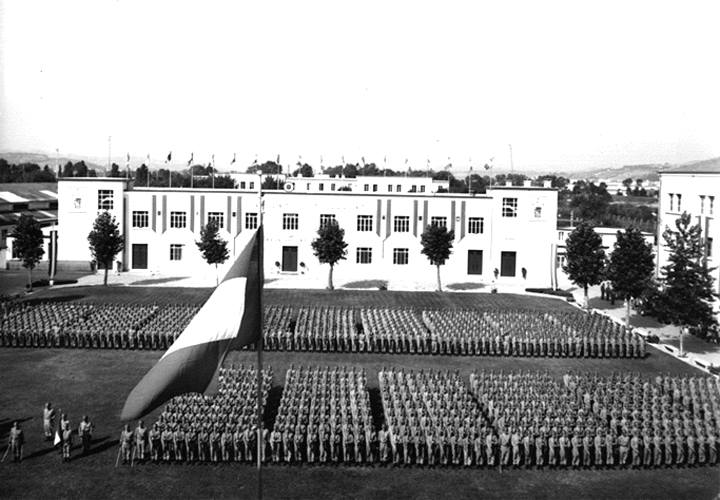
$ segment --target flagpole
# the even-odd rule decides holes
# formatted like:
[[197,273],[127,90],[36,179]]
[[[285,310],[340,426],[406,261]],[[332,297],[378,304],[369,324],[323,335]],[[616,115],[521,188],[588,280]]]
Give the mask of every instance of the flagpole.
[[[259,272],[260,288],[260,314],[258,342],[256,347],[257,351],[257,443],[258,500],[262,500],[262,452],[264,448],[263,435],[262,400],[262,364],[263,338],[264,320],[263,291],[264,286],[263,265],[264,256],[263,255],[264,247],[263,243],[264,235],[262,232],[258,244],[259,256],[258,260],[260,268]],[[258,171],[258,230],[262,231],[263,225],[263,209],[261,171]]]

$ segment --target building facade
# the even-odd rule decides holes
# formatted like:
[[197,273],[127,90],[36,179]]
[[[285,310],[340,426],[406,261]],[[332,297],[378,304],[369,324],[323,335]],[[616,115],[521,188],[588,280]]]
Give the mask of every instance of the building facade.
[[[389,276],[412,279],[419,273],[432,272],[432,267],[421,251],[420,236],[428,224],[442,224],[455,232],[453,253],[442,271],[444,280],[491,282],[496,268],[500,280],[532,278],[533,284],[550,285],[556,239],[557,191],[549,187],[494,187],[483,195],[414,193],[330,192],[264,191],[262,196],[265,239],[265,273],[267,277],[280,273],[325,275],[328,269],[313,256],[311,245],[319,226],[334,219],[345,231],[348,255],[337,267],[345,275],[368,279]],[[69,178],[59,180],[59,216],[61,228],[60,266],[88,264],[91,259],[86,238],[98,213],[107,209],[117,218],[125,240],[125,250],[119,259],[122,270],[156,272],[179,275],[210,270],[194,243],[200,238],[200,229],[211,220],[218,221],[222,237],[228,241],[231,255],[227,267],[256,229],[259,221],[259,193],[239,190],[136,188],[123,179],[85,179]]]
[[658,254],[656,274],[659,278],[661,268],[668,263],[668,251],[664,244],[662,234],[667,226],[674,230],[676,221],[685,211],[691,215],[693,224],[700,224],[704,257],[709,268],[716,268],[713,272],[715,293],[720,293],[720,260],[716,243],[720,225],[717,220],[720,213],[720,166],[709,164],[701,168],[691,165],[685,168],[672,171],[660,172],[660,190],[658,216]]

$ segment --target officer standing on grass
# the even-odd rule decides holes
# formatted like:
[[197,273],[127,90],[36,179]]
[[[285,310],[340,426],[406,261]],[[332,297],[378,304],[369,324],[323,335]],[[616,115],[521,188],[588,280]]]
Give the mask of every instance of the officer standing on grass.
[[45,437],[45,441],[51,440],[53,436],[54,421],[55,417],[55,411],[52,409],[50,401],[45,406],[43,410],[43,422]]
[[87,454],[89,452],[91,444],[93,430],[93,426],[89,419],[87,415],[85,415],[79,425],[78,430],[78,434],[80,438],[82,444],[83,454]]
[[21,462],[23,457],[24,435],[19,423],[20,422],[15,421],[10,431],[8,441],[9,447],[12,452],[13,456],[13,461],[17,461]]

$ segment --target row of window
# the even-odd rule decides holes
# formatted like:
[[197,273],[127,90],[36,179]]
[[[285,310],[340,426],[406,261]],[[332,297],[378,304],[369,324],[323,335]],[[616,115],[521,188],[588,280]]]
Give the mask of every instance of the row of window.
[[[714,204],[715,196],[705,195],[699,195],[700,207],[700,214],[705,215],[707,210],[707,215],[714,215]],[[678,193],[669,193],[669,212],[682,212],[682,194]]]
[[[364,184],[363,188],[365,192],[378,192],[379,187],[378,184]],[[402,192],[402,185],[398,184],[394,186],[392,184],[388,184],[387,192],[395,192],[399,193]],[[412,185],[408,191],[408,192],[413,193],[417,192],[425,193],[425,185],[420,185],[418,190],[418,185]],[[395,188],[395,191],[392,189]]]
[[[149,228],[149,211],[133,211],[132,218],[132,228]],[[373,215],[357,215],[357,232],[373,232]],[[172,212],[170,214],[170,228],[187,228],[187,212]],[[468,234],[484,234],[484,217],[469,217],[468,222]],[[410,231],[410,216],[394,216],[394,232],[401,233]],[[283,230],[299,230],[299,214],[283,214]],[[225,214],[221,212],[208,212],[208,222],[215,221],[221,229],[225,227]],[[258,225],[258,213],[245,213],[245,229],[256,229]],[[433,216],[430,221],[431,225],[447,227],[447,217],[441,216]],[[320,214],[320,226],[322,227],[336,220],[335,214]]]
[[[149,211],[133,211],[132,216],[132,228],[149,228]],[[187,212],[172,211],[170,214],[170,227],[182,229],[187,227]],[[222,212],[208,212],[208,222],[215,221],[220,229],[225,228],[225,214]],[[246,213],[245,218],[245,225],[246,229],[256,229],[258,225],[258,220],[257,213]]]

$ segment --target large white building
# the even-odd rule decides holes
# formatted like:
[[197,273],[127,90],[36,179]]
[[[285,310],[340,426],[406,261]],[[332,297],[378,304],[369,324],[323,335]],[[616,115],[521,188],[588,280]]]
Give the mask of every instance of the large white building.
[[[345,231],[348,253],[347,259],[340,264],[343,273],[368,279],[388,276],[413,278],[418,273],[432,272],[429,262],[421,252],[420,236],[428,224],[443,224],[455,232],[453,254],[443,268],[444,280],[491,282],[496,268],[502,280],[522,280],[523,270],[533,284],[550,285],[554,266],[554,246],[556,242],[557,191],[549,187],[496,187],[482,195],[414,193],[379,193],[367,190],[337,193],[269,191],[263,193],[265,239],[265,276],[277,273],[325,274],[327,270],[314,256],[310,245],[320,225],[334,218]],[[208,267],[195,245],[200,236],[200,230],[211,218],[219,222],[222,236],[229,242],[231,257],[239,252],[258,224],[258,193],[239,190],[136,188],[124,179],[61,178],[58,187],[60,235],[58,265],[88,267],[91,259],[86,238],[99,211],[109,210],[117,219],[125,239],[125,251],[118,259],[123,270],[184,274],[207,271]]]
[[708,267],[717,268],[713,271],[715,292],[720,294],[720,260],[714,240],[720,231],[720,224],[717,219],[720,214],[720,164],[709,162],[704,162],[698,165],[691,165],[674,170],[660,172],[660,192],[658,214],[658,245],[657,276],[660,276],[660,270],[668,261],[668,251],[664,244],[662,234],[666,227],[675,228],[675,222],[683,212],[688,212],[692,217],[693,224],[699,224],[701,229],[704,254]]

